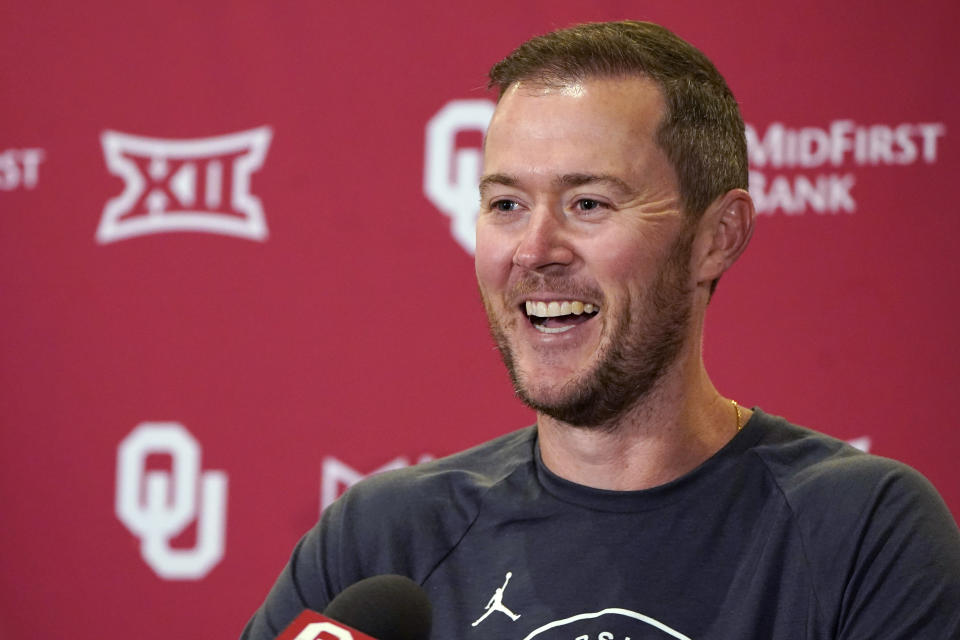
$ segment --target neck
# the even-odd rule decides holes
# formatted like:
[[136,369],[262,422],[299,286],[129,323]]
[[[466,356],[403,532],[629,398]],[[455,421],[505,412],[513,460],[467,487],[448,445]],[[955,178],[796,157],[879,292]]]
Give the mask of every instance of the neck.
[[[691,366],[683,366],[691,360],[681,357],[644,399],[613,424],[599,428],[573,426],[542,414],[538,415],[538,436],[543,461],[552,472],[572,482],[596,488],[624,491],[646,489],[669,482],[694,469],[724,446],[738,432],[737,413],[731,401],[720,395],[710,381],[697,349],[695,361]],[[749,410],[741,408],[742,425],[749,417]]]

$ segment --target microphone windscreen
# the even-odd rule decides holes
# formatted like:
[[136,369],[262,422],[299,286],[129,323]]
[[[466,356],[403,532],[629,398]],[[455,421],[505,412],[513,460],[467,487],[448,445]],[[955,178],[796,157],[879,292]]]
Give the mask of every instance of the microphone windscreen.
[[335,597],[323,612],[325,616],[354,628],[379,640],[425,640],[429,638],[432,620],[431,606],[425,591],[414,581],[404,576],[387,574],[370,577],[351,585]]

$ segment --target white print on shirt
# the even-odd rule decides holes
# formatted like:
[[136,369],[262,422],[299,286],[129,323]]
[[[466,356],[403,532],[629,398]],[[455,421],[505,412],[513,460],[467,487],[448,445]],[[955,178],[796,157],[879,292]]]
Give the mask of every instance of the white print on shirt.
[[650,617],[630,610],[619,608],[608,608],[600,611],[581,614],[548,623],[536,629],[526,636],[523,640],[557,640],[561,639],[588,640],[628,640],[632,637],[636,639],[671,638],[678,640],[692,640],[689,637]]
[[475,627],[495,611],[498,611],[508,616],[512,621],[516,621],[521,616],[514,613],[502,603],[504,591],[513,573],[508,571],[505,577],[505,581],[502,587],[498,588],[485,606],[486,612],[471,625]]

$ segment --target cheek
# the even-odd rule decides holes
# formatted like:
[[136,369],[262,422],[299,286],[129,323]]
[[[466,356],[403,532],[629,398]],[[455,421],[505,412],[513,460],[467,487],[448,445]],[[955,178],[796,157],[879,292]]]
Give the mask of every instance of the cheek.
[[631,300],[639,299],[654,282],[666,253],[663,247],[651,242],[643,242],[648,239],[635,234],[623,233],[620,237],[604,242],[595,243],[590,248],[590,256],[584,258],[592,277],[596,280],[608,298],[608,302],[616,305],[629,304]]
[[592,271],[597,279],[609,284],[642,281],[645,275],[654,269],[660,258],[658,249],[624,233],[621,237],[605,242],[596,242],[589,247],[590,257],[585,257],[585,261],[593,265]]
[[511,272],[514,252],[508,239],[483,225],[478,225],[475,255],[475,267],[479,285],[484,289],[501,289],[505,287]]

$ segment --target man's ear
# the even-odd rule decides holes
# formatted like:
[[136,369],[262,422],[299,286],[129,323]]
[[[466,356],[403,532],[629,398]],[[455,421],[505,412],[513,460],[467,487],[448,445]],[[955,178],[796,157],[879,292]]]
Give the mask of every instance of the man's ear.
[[717,279],[733,264],[746,248],[753,233],[756,211],[750,195],[744,189],[734,189],[715,200],[704,213],[699,226],[697,245],[699,249],[698,261],[695,266],[698,283],[708,283]]

